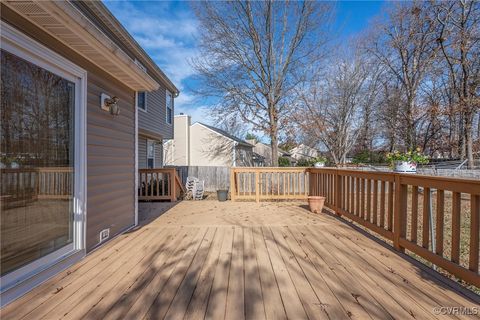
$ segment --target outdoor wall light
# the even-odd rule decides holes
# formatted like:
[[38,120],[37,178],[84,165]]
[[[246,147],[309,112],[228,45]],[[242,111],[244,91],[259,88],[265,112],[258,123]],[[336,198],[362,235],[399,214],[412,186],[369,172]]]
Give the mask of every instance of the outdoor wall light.
[[106,111],[107,111],[111,112],[109,113],[115,116],[119,115],[120,111],[120,107],[118,105],[119,98],[115,96],[111,98],[111,97],[103,93],[101,95],[101,108]]

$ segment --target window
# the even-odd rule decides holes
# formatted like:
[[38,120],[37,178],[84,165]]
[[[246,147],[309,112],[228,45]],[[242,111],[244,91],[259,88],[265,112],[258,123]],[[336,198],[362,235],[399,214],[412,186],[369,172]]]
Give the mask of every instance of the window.
[[155,154],[155,142],[152,140],[147,140],[147,168],[152,169],[154,168]]
[[0,20],[1,34],[0,113],[2,125],[0,129],[0,210],[1,214],[0,233],[0,287],[2,304],[7,304],[37,284],[46,280],[55,272],[72,263],[84,253],[84,241],[86,176],[85,172],[86,144],[85,126],[86,122],[87,72],[63,57],[58,55],[12,27]]
[[[1,141],[2,157],[1,161],[2,173],[1,193],[2,199],[1,249],[1,272],[2,276],[73,243],[74,154],[74,137],[75,123],[74,116],[76,83],[62,77],[2,49],[0,54],[1,60],[2,123]],[[43,178],[50,183],[41,183]],[[56,185],[59,178],[62,182]],[[30,219],[20,217],[36,217]]]
[[136,102],[137,108],[138,108],[144,111],[147,111],[147,104],[146,99],[147,93],[145,92],[137,92],[136,95]]
[[173,112],[173,94],[169,91],[167,89],[166,94],[166,121],[168,124],[172,124]]

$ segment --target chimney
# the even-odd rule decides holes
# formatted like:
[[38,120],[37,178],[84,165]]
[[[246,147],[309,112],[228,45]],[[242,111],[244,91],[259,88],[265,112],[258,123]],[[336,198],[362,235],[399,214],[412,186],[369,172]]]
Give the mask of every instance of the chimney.
[[175,165],[179,165],[188,166],[190,163],[190,135],[191,117],[182,113],[174,117],[174,151]]

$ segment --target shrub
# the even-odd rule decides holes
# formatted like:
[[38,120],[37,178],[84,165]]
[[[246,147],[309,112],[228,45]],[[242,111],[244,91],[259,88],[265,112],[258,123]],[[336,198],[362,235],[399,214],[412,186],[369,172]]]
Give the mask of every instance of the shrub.
[[427,156],[421,153],[421,149],[419,148],[414,149],[416,150],[411,150],[405,153],[402,153],[398,151],[394,151],[393,153],[388,153],[386,157],[388,161],[392,166],[394,162],[398,161],[402,161],[413,162],[419,164],[426,164],[430,161],[429,160]]
[[383,152],[372,151],[366,150],[364,150],[360,152],[356,154],[355,154],[352,160],[352,163],[357,164],[375,164],[384,163],[387,161]]
[[279,157],[278,159],[278,163],[279,167],[287,167],[291,166],[291,163],[289,159],[285,157]]
[[314,165],[314,164],[318,162],[325,163],[327,162],[327,158],[325,157],[321,156],[316,158],[308,160],[303,158],[298,160],[296,166],[301,167],[310,167]]

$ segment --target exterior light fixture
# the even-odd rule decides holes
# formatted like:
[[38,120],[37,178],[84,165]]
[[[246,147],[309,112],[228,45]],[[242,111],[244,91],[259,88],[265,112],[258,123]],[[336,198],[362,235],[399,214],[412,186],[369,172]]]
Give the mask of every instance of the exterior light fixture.
[[101,95],[101,108],[106,111],[109,111],[112,115],[116,116],[120,114],[120,108],[118,105],[119,98],[115,96],[111,98],[111,97],[103,93]]

